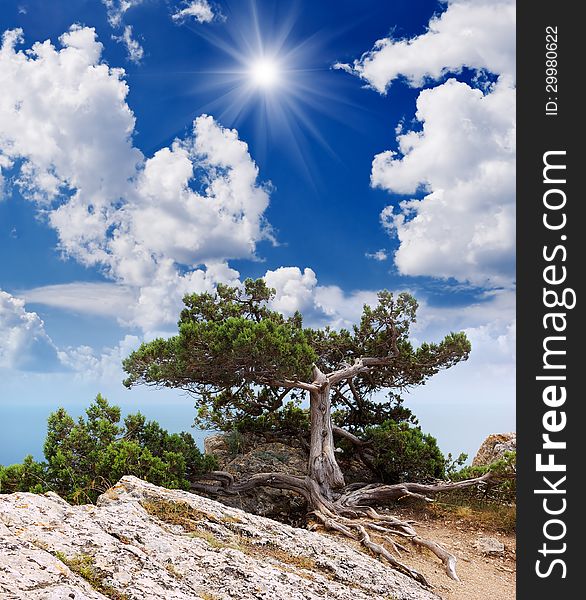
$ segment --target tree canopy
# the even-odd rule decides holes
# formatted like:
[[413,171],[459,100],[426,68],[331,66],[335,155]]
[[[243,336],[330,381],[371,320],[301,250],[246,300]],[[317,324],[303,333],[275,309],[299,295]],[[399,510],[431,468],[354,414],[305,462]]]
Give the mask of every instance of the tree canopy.
[[[395,559],[385,546],[371,541],[370,534],[384,530],[389,518],[379,515],[371,506],[409,496],[421,498],[455,486],[462,488],[485,482],[492,474],[456,483],[397,483],[347,486],[336,457],[335,435],[358,448],[357,454],[387,481],[412,474],[420,478],[440,475],[444,469],[444,461],[433,439],[423,436],[419,430],[392,421],[393,413],[407,419],[411,416],[401,406],[401,391],[425,383],[431,376],[468,358],[471,346],[464,333],[450,333],[439,342],[414,346],[409,339],[410,329],[416,319],[417,301],[408,293],[379,292],[376,306],[364,306],[359,323],[347,329],[305,327],[300,312],[288,317],[270,307],[275,294],[262,279],[246,280],[242,286],[218,285],[216,292],[187,295],[179,318],[177,335],[144,343],[123,362],[127,387],[142,384],[184,389],[196,398],[199,424],[228,431],[242,423],[261,422],[265,426],[285,422],[303,427],[309,424],[308,458],[306,475],[275,472],[254,474],[244,481],[236,481],[230,472],[208,473],[205,481],[195,482],[192,489],[214,494],[237,494],[263,486],[290,490],[304,497],[313,516],[325,526],[360,542],[386,559],[396,568],[425,583],[423,575]],[[456,579],[455,557],[439,545],[420,538],[410,524],[391,517],[395,528],[415,543],[427,547],[443,561],[450,576]],[[293,406],[303,397],[309,396],[308,421]],[[388,402],[381,401],[380,391],[388,390]],[[366,443],[376,450],[367,456]],[[410,454],[401,459],[399,452]]]
[[[218,286],[216,292],[186,295],[178,324],[178,334],[168,339],[159,339],[143,344],[123,362],[127,376],[125,386],[144,384],[184,389],[197,398],[202,423],[228,430],[244,416],[260,416],[281,409],[287,397],[295,399],[312,387],[315,367],[325,373],[341,373],[332,386],[332,402],[340,422],[355,430],[386,419],[392,403],[383,404],[372,395],[382,389],[390,390],[392,401],[403,390],[421,384],[442,369],[448,368],[469,357],[470,345],[464,333],[449,333],[440,343],[423,343],[416,349],[408,339],[411,325],[415,322],[418,304],[408,293],[393,294],[387,291],[380,292],[376,307],[365,306],[359,323],[349,329],[317,328],[305,327],[300,313],[287,317],[269,307],[275,292],[261,279],[249,280],[241,287]],[[349,370],[362,359],[364,364]]]

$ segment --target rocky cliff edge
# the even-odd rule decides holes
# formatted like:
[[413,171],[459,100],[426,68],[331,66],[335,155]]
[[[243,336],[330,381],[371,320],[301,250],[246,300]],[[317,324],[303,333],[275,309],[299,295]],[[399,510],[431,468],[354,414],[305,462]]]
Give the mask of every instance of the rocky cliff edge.
[[96,505],[71,506],[54,493],[40,495],[21,493],[0,496],[0,599],[5,600],[102,600],[106,598],[118,600],[228,600],[308,600],[319,599],[354,600],[439,600],[435,594],[376,560],[331,536],[296,528],[232,508],[212,500],[182,491],[161,488],[132,477],[124,477],[119,483],[101,496]]

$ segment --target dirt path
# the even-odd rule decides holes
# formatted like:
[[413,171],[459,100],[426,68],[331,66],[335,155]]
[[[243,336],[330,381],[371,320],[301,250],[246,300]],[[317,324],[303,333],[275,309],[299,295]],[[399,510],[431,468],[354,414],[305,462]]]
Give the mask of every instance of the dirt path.
[[[406,509],[393,513],[402,518],[410,518],[417,521],[415,527],[421,536],[439,542],[458,558],[457,571],[462,582],[458,583],[448,578],[441,563],[428,551],[414,549],[403,557],[404,562],[422,572],[434,587],[434,591],[445,600],[515,600],[515,558],[516,547],[514,535],[489,530],[463,519],[451,518],[432,518],[424,511],[414,512]],[[503,556],[486,556],[474,545],[483,537],[494,538],[504,544],[505,550]]]

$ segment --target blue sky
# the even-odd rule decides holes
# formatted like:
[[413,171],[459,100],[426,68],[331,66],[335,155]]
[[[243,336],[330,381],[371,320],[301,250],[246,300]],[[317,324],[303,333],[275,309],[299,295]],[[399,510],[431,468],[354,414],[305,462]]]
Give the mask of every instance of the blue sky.
[[30,451],[39,456],[46,415],[61,404],[78,414],[99,390],[128,411],[141,410],[173,430],[188,429],[194,413],[190,399],[170,391],[124,390],[119,360],[146,338],[172,333],[183,293],[213,289],[214,284],[264,276],[277,291],[274,307],[286,313],[300,309],[312,325],[349,326],[381,288],[414,292],[422,306],[414,340],[437,340],[450,330],[466,330],[473,343],[472,359],[410,394],[407,401],[445,451],[473,453],[487,433],[514,429],[514,5],[511,1],[455,0],[449,2],[303,1],[104,0],[36,2],[3,2],[0,31],[5,32],[0,62],[0,330],[0,463],[14,462]]

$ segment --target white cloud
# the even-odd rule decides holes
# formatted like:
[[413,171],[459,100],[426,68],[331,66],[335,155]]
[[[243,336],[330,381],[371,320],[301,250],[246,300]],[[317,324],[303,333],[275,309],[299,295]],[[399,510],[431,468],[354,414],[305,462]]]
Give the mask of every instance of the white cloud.
[[[134,129],[134,116],[124,101],[129,88],[122,79],[123,71],[99,63],[102,46],[96,39],[94,29],[74,26],[60,38],[63,48],[58,52],[49,41],[34,44],[30,54],[15,51],[15,44],[22,41],[21,30],[5,32],[0,57],[0,88],[4,90],[0,98],[0,151],[10,161],[23,160],[16,182],[23,192],[48,212],[48,218],[59,233],[61,246],[85,264],[94,264],[100,252],[100,242],[109,226],[115,202],[126,195],[129,179],[134,175],[143,155],[132,146],[131,136]],[[65,191],[70,192],[63,203],[61,196]]]
[[316,326],[320,326],[329,325],[335,329],[346,328],[350,328],[355,324],[359,322],[362,311],[365,304],[372,306],[377,305],[377,291],[373,290],[358,290],[346,292],[336,285],[318,286],[315,293],[315,306],[324,316],[319,319],[315,319]]
[[376,305],[377,301],[377,291],[367,291],[359,290],[347,293],[336,285],[326,286],[319,285],[315,272],[309,268],[301,269],[297,267],[281,267],[273,271],[267,271],[263,276],[268,286],[276,290],[276,294],[271,303],[271,308],[279,311],[286,315],[291,315],[296,311],[300,311],[303,315],[305,325],[312,327],[322,327],[328,325],[336,329],[343,328],[348,328],[359,321],[364,304]]
[[25,308],[23,300],[15,297],[4,291],[0,290],[0,338],[2,342],[0,346],[0,368],[9,368],[27,371],[52,370],[58,366],[57,350],[45,330],[43,320],[34,312],[28,312]]
[[462,306],[431,306],[425,302],[420,302],[417,322],[413,328],[414,342],[437,341],[449,331],[465,331],[472,344],[471,356],[467,361],[432,378],[427,385],[417,387],[406,396],[406,403],[417,415],[424,430],[436,435],[442,451],[456,454],[465,451],[472,457],[485,437],[491,433],[515,430],[515,296],[513,291],[491,292],[477,302]]
[[432,306],[421,300],[416,323],[413,328],[414,338],[419,342],[426,341],[437,341],[451,331],[464,331],[472,342],[471,362],[489,364],[499,368],[503,367],[510,373],[514,373],[516,329],[515,293],[510,290],[489,291],[476,301],[462,306]]
[[123,30],[123,33],[119,36],[112,35],[112,38],[116,41],[124,44],[127,52],[127,56],[130,61],[136,64],[140,63],[144,56],[144,50],[140,43],[133,37],[133,29],[131,25],[126,25]]
[[392,81],[402,76],[412,85],[419,87],[428,79],[437,79],[446,73],[459,71],[464,67],[487,70],[494,73],[515,75],[515,0],[450,0],[445,12],[431,19],[426,33],[411,39],[395,39],[388,37],[377,41],[372,49],[351,65],[340,63],[334,66],[357,75],[379,92],[385,93]]
[[[0,289],[0,369],[10,369],[17,372],[55,372],[72,371],[78,379],[96,382],[108,382],[123,380],[122,360],[142,343],[159,335],[166,337],[173,334],[169,331],[149,332],[142,337],[127,334],[115,347],[107,347],[98,352],[86,345],[74,347],[57,347],[45,330],[44,322],[37,313],[26,309],[24,299],[16,297]],[[92,314],[107,314],[107,310],[112,310],[118,300],[122,300],[120,291],[110,284],[71,284],[62,286],[49,286],[32,290],[28,294],[33,297],[42,293],[42,304],[53,306],[64,306]],[[98,295],[105,305],[103,311],[97,308]]]
[[119,382],[123,380],[124,374],[122,367],[122,362],[132,351],[137,349],[143,340],[137,336],[127,335],[114,347],[105,348],[97,354],[90,346],[82,346],[59,350],[59,357],[63,365],[75,372],[78,379],[89,380],[97,382]]
[[235,286],[238,282],[238,272],[228,267],[226,263],[210,263],[205,270],[199,269],[181,274],[167,261],[159,265],[155,275],[150,283],[140,286],[138,302],[132,306],[132,317],[123,323],[138,326],[147,332],[167,325],[174,325],[182,305],[182,299],[185,294],[190,293],[211,292],[217,283],[224,283]]
[[372,185],[400,194],[413,194],[421,187],[427,190],[452,187],[457,173],[458,179],[467,180],[474,178],[485,163],[510,163],[514,157],[515,145],[515,92],[507,80],[502,79],[486,93],[450,78],[445,84],[421,91],[417,100],[416,118],[422,125],[421,131],[411,131],[397,136],[398,153],[388,151],[375,156],[372,168]]
[[200,23],[210,23],[216,16],[212,8],[207,0],[189,0],[183,3],[183,8],[179,9],[172,15],[172,19],[175,21],[181,22],[189,18],[193,18]]
[[381,215],[382,224],[401,242],[395,256],[395,262],[400,272],[407,275],[429,275],[466,281],[482,285],[511,285],[514,277],[515,223],[515,90],[502,78],[488,94],[451,79],[442,85],[422,91],[417,102],[417,119],[423,124],[422,131],[411,131],[397,137],[399,153],[388,151],[374,157],[372,169],[372,185],[399,194],[414,194],[419,188],[430,192],[420,200],[406,200],[384,209]]
[[0,152],[0,202],[5,198],[5,178],[3,174],[3,169],[6,171],[10,169],[13,165],[12,161],[10,160]]
[[411,39],[396,40],[389,37],[380,41],[351,66],[337,66],[362,78],[375,90],[385,94],[394,79],[402,76],[411,86],[418,86],[466,67],[495,74],[499,77],[494,84],[476,82],[479,88],[451,79],[440,85],[422,91],[418,96],[416,118],[422,129],[408,129],[403,118],[395,130],[397,149],[376,154],[372,163],[371,184],[395,194],[418,196],[386,207],[381,214],[381,223],[400,243],[393,260],[401,274],[450,278],[485,286],[511,286],[514,280],[515,192],[515,4],[513,0],[451,0],[442,14],[431,19],[427,32]]
[[108,21],[112,27],[121,27],[123,19],[127,11],[132,8],[141,4],[142,4],[143,0],[102,0],[102,2],[105,6],[107,10]]
[[371,253],[365,253],[366,257],[374,260],[380,262],[382,262],[388,259],[388,254],[386,250],[384,249],[380,249],[376,251]]
[[130,319],[132,315],[132,308],[136,301],[136,294],[131,288],[113,283],[75,282],[71,283],[43,286],[24,291],[20,295],[26,302],[67,309],[76,312],[102,316],[116,317],[122,319]]
[[276,295],[271,304],[272,308],[281,312],[286,315],[292,315],[295,311],[299,311],[303,314],[305,324],[312,327],[321,327],[327,325],[335,328],[350,327],[359,320],[364,304],[376,305],[377,299],[376,291],[366,291],[360,290],[347,293],[337,286],[320,286],[314,271],[308,267],[302,270],[297,267],[282,267],[272,271],[267,271],[264,278],[268,285],[276,290]]
[[99,266],[115,282],[131,288],[139,303],[132,323],[147,329],[175,320],[182,295],[188,291],[204,291],[219,281],[235,281],[239,275],[225,264],[228,258],[253,258],[258,241],[273,239],[263,216],[269,202],[269,188],[257,182],[258,169],[236,131],[223,128],[212,117],[203,115],[195,120],[192,133],[147,159],[133,145],[134,117],[126,102],[127,89],[122,70],[110,68],[100,60],[102,48],[93,29],[74,26],[59,39],[64,47],[58,51],[49,41],[34,45],[30,53],[15,50],[22,31],[6,32],[0,56],[0,87],[6,91],[0,98],[0,151],[4,161],[20,161],[16,184],[35,203],[57,233],[62,251],[87,266]]
[[[137,200],[126,209],[130,220],[127,234],[157,255],[170,256],[184,264],[219,260],[225,258],[253,256],[256,242],[270,235],[262,219],[269,202],[269,194],[265,188],[257,185],[258,169],[250,157],[246,143],[240,140],[236,131],[219,127],[212,117],[203,115],[195,120],[193,128],[193,135],[184,140],[176,140],[171,147],[160,150],[146,162],[137,184]],[[195,191],[189,186],[196,180],[195,168],[206,172],[203,190]]]
[[276,290],[276,294],[271,304],[273,309],[289,315],[297,311],[303,311],[313,306],[314,301],[313,297],[317,283],[317,278],[314,271],[310,268],[306,268],[302,271],[297,267],[281,267],[273,271],[266,271],[264,278],[268,286]]
[[[97,351],[86,345],[74,347],[57,347],[45,330],[44,322],[37,313],[26,309],[24,299],[16,297],[0,289],[0,369],[9,369],[19,372],[57,372],[72,371],[78,379],[96,382],[108,382],[123,380],[122,360],[138,347],[142,341],[147,341],[159,335],[166,337],[173,334],[169,331],[149,332],[142,337],[127,334],[115,347],[107,347]],[[120,290],[106,284],[73,284],[61,286],[49,286],[30,291],[29,294],[34,297],[36,293],[43,293],[42,303],[51,306],[64,306],[92,314],[107,314],[107,310],[113,308],[117,300],[121,300]],[[103,313],[97,308],[98,294],[105,305]]]

